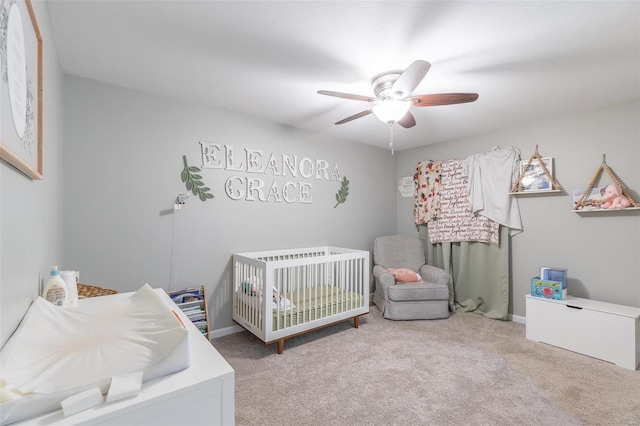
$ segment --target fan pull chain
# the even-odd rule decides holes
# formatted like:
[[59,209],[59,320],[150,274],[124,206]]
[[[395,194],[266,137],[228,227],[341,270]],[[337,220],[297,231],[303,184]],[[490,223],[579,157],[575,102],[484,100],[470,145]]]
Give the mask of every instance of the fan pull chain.
[[393,122],[391,122],[389,123],[390,135],[390,146],[391,154],[394,155],[393,142]]

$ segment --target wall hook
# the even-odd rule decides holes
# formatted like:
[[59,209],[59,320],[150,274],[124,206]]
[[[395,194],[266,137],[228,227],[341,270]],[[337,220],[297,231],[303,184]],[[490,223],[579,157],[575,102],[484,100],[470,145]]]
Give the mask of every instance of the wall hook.
[[175,200],[174,203],[174,209],[177,210],[181,209],[184,204],[185,206],[187,198],[189,197],[189,193],[185,193],[187,194],[179,194]]

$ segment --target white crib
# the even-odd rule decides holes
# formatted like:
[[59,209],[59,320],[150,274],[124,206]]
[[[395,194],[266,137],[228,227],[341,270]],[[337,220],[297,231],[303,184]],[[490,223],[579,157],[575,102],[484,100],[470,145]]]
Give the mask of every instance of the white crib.
[[239,253],[233,255],[234,274],[233,319],[267,344],[278,342],[278,353],[282,354],[286,338],[326,326],[353,319],[355,328],[359,327],[359,316],[369,313],[369,252],[335,247],[314,247],[308,248]]

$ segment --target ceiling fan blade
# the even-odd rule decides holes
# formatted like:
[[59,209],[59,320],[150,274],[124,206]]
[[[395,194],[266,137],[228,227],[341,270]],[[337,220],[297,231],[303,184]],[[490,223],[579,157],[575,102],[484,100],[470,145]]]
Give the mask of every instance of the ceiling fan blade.
[[403,98],[409,95],[420,83],[424,78],[431,67],[431,63],[421,60],[417,60],[410,65],[397,79],[392,86],[391,92],[399,98]]
[[446,93],[444,94],[416,95],[407,99],[412,101],[412,107],[421,107],[454,104],[472,102],[478,99],[478,94],[472,93]]
[[316,93],[323,95],[331,96],[336,97],[354,100],[369,102],[373,102],[377,100],[376,98],[360,95],[339,92],[320,90]]
[[416,125],[416,122],[414,116],[410,113],[412,112],[407,112],[403,118],[396,122],[400,125],[405,128],[410,128]]
[[363,117],[372,113],[373,111],[369,109],[353,115],[346,118],[335,123],[336,125],[343,124],[350,121]]

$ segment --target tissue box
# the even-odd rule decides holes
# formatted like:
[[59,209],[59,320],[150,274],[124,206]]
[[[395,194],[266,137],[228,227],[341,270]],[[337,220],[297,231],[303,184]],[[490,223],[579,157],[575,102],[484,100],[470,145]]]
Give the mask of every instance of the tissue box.
[[567,298],[567,293],[566,286],[563,290],[563,285],[561,281],[545,280],[539,278],[539,277],[535,277],[531,279],[531,296],[549,299],[561,300]]

